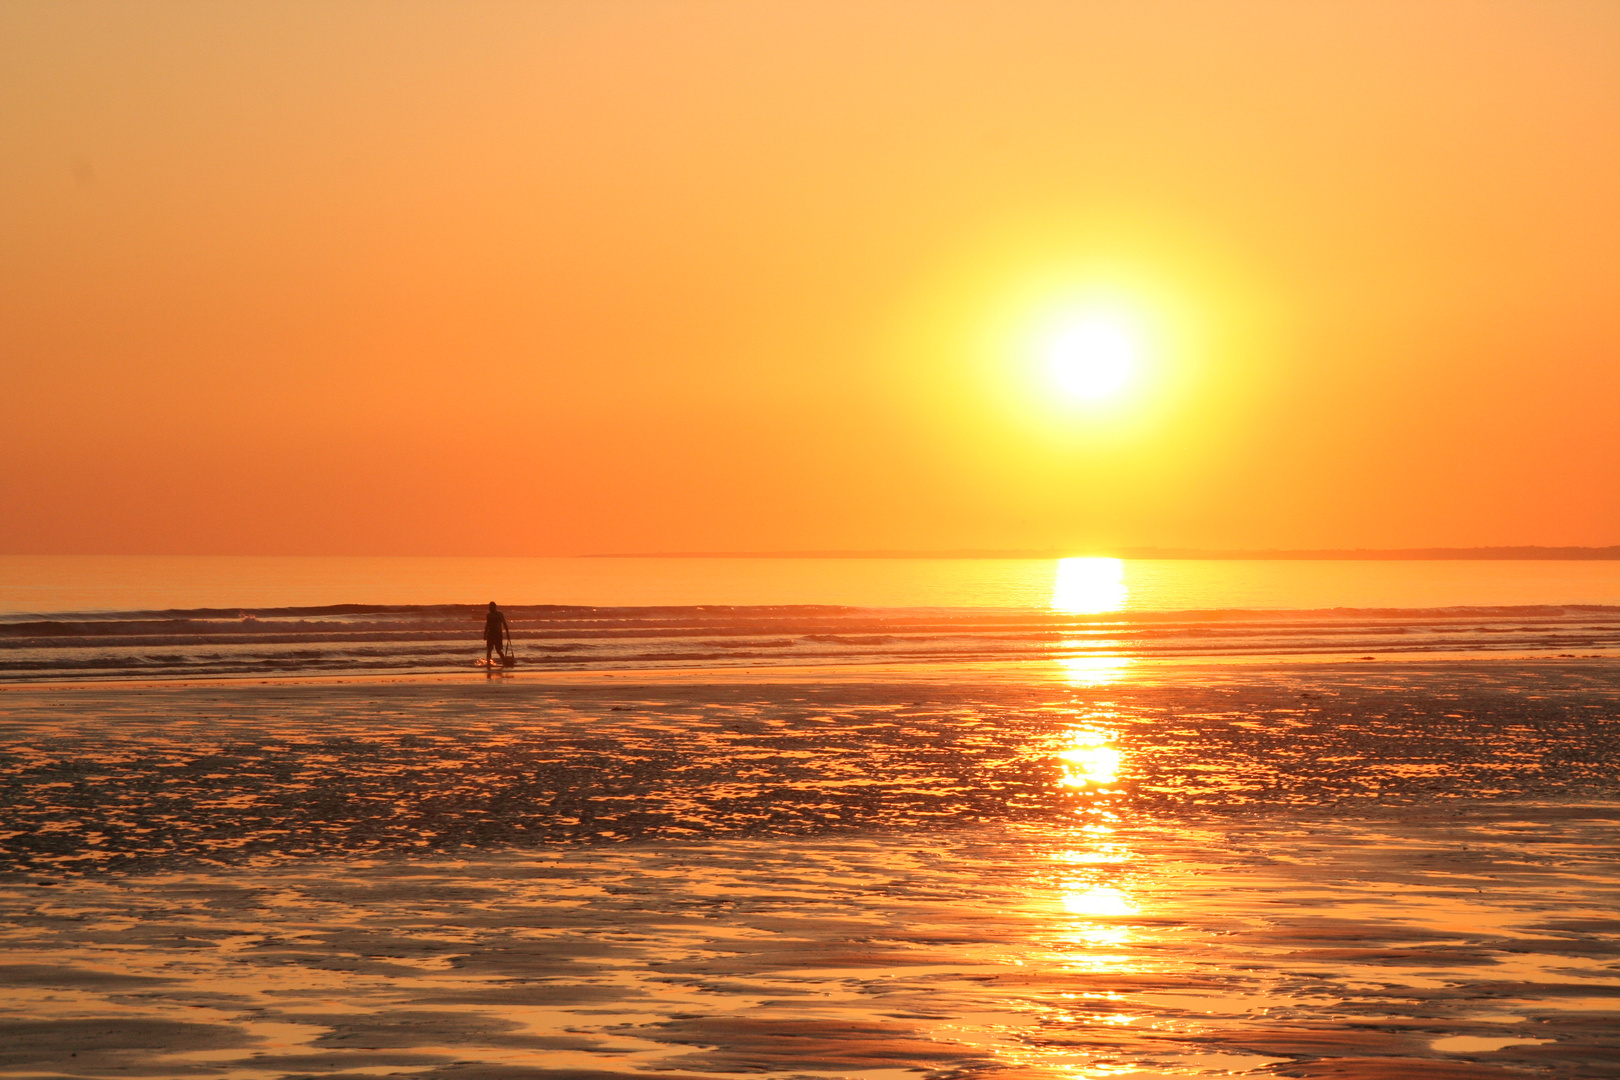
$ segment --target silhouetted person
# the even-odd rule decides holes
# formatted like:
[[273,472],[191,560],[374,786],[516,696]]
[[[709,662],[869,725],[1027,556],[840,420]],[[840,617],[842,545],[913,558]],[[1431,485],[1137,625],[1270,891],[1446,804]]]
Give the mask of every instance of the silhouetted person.
[[510,629],[506,617],[497,607],[496,603],[492,601],[489,605],[484,628],[484,638],[486,645],[486,665],[490,661],[493,655],[498,652],[504,662],[507,656],[507,650],[510,640]]

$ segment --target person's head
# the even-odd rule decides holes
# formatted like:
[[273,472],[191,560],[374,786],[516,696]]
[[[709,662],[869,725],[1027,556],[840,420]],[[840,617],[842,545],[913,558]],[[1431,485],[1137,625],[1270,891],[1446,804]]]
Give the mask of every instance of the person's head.
[[498,608],[496,602],[490,601],[488,606],[490,611],[494,611]]

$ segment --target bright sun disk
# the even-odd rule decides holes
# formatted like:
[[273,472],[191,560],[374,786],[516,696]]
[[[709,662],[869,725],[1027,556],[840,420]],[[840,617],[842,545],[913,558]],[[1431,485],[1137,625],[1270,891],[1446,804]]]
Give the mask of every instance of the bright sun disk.
[[1137,361],[1137,345],[1131,333],[1118,323],[1102,318],[1090,318],[1074,324],[1059,332],[1052,338],[1048,348],[1050,370],[1057,385],[1071,396],[1088,401],[1096,401],[1115,396],[1129,382]]

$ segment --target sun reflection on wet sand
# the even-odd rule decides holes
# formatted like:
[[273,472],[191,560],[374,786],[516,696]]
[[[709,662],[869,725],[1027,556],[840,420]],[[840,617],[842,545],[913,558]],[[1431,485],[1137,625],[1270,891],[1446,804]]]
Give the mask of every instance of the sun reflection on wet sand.
[[1051,961],[1071,972],[1127,974],[1133,971],[1131,919],[1141,908],[1128,885],[1132,854],[1118,833],[1119,813],[1109,797],[1116,791],[1124,760],[1114,732],[1095,723],[1067,728],[1055,756],[1061,770],[1055,785],[1087,799],[1077,810],[1089,823],[1067,831],[1064,841],[1049,856],[1055,867],[1056,930]]
[[1058,954],[1053,958],[1064,968],[1086,971],[1127,971],[1129,956],[1116,952],[1132,940],[1130,921],[1141,909],[1127,882],[1131,862],[1129,848],[1115,839],[1112,827],[1092,826],[1074,838],[1083,844],[1058,850],[1052,857],[1060,868],[1055,890],[1058,912]]
[[1064,893],[1062,899],[1065,909],[1072,915],[1119,917],[1133,914],[1138,910],[1125,891],[1113,886],[1097,885],[1081,891]]
[[1112,732],[1094,728],[1074,728],[1067,733],[1068,746],[1057,754],[1062,764],[1063,773],[1059,783],[1065,787],[1101,789],[1117,784],[1121,763],[1121,752],[1113,744]]

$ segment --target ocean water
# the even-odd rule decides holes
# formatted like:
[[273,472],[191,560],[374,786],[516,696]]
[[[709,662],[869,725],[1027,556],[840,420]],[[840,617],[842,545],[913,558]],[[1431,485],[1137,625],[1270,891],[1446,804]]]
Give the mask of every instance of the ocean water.
[[1620,647],[1620,561],[1416,561],[804,559],[61,557],[0,557],[0,680],[464,671],[480,658],[483,604],[493,598],[508,612],[521,671],[711,666],[736,667],[878,663],[1041,661],[1067,665],[1078,678],[1097,677],[1139,660],[1215,657],[1535,653],[1593,656]]
[[129,556],[0,556],[0,617],[49,613],[293,607],[344,604],[393,605],[483,604],[608,606],[777,605],[1006,608],[1094,607],[1100,610],[1161,611],[1225,609],[1416,608],[1553,604],[1620,605],[1620,561],[1400,561],[1017,559],[781,559]]

